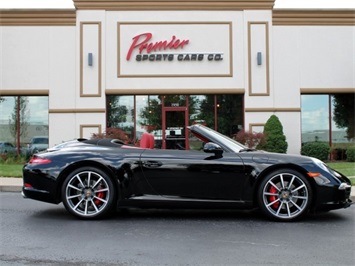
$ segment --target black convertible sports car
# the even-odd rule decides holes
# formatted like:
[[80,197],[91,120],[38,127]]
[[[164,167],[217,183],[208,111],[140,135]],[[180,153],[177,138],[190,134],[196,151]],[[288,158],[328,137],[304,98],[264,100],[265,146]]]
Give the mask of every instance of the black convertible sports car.
[[352,203],[350,199],[351,185],[347,177],[331,169],[318,159],[302,156],[271,153],[250,149],[231,139],[202,125],[194,125],[187,128],[191,134],[190,144],[196,149],[182,150],[154,149],[153,137],[147,140],[142,137],[141,144],[147,148],[124,145],[120,140],[100,139],[85,140],[81,139],[64,143],[46,151],[33,156],[23,169],[23,193],[24,197],[57,204],[61,202],[71,214],[84,219],[101,218],[117,208],[142,207],[195,208],[260,208],[266,216],[275,220],[290,221],[300,218],[310,211],[330,210],[349,207]]

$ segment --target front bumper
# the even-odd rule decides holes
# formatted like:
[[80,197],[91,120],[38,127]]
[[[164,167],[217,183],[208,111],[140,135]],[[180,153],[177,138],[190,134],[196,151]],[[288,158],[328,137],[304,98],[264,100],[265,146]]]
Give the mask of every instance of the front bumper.
[[351,201],[349,202],[353,202],[351,200],[351,192],[352,186],[349,184],[344,182],[340,184],[338,188],[339,192],[339,194],[345,198],[345,199]]
[[339,185],[335,187],[330,188],[325,191],[320,195],[317,196],[319,196],[323,199],[321,204],[319,204],[316,208],[317,211],[326,211],[350,207],[353,203],[351,199],[351,190],[352,186],[349,184],[344,182]]
[[338,188],[339,191],[343,191],[345,192],[345,196],[347,200],[346,201],[344,208],[350,207],[350,206],[355,203],[353,201],[352,203],[351,196],[351,190],[352,186],[346,183],[341,183]]
[[349,194],[351,194],[351,188],[352,186],[346,183],[341,183],[338,188],[340,190],[349,190]]

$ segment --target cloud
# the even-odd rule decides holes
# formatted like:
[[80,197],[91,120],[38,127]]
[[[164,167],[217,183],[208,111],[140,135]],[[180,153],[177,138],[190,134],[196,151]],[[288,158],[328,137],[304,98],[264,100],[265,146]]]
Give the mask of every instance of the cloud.
[[325,130],[329,129],[329,116],[328,109],[326,108],[321,108],[316,110],[302,111],[302,116],[301,114],[302,120],[302,132],[306,132],[318,130]]
[[[27,105],[28,117],[28,122],[33,123],[33,122],[37,123],[41,123],[48,124],[48,97],[42,96],[27,96],[28,101]],[[15,101],[15,96],[10,96],[8,97],[2,97],[6,100],[0,103],[0,123],[4,123],[7,124],[12,115],[14,111]]]

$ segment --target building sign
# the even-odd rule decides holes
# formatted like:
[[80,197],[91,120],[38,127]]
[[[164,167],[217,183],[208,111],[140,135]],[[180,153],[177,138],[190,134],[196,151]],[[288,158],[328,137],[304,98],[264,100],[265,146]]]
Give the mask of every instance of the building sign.
[[175,77],[198,76],[219,76],[223,77],[232,75],[232,54],[231,23],[225,22],[220,23],[153,23],[155,24],[118,23],[118,77],[124,77],[171,76]]
[[210,61],[214,60],[217,61],[223,60],[222,54],[216,54],[210,53],[206,54],[202,53],[183,53],[183,52],[174,54],[174,51],[183,50],[184,46],[189,45],[189,40],[179,39],[174,35],[169,40],[165,40],[153,42],[152,40],[153,34],[151,33],[144,33],[136,36],[132,38],[132,43],[129,49],[125,60],[130,61],[133,52],[137,51],[138,53],[135,58],[137,62],[148,61],[171,61],[175,60],[182,61],[203,61],[205,58]]
[[[148,54],[152,53],[153,52],[157,52],[169,50],[169,51],[174,50],[178,50],[176,49],[182,48],[189,43],[189,40],[183,40],[177,39],[175,35],[172,36],[170,41],[166,40],[155,42],[151,42],[151,41],[153,34],[151,33],[144,33],[136,36],[132,38],[134,40],[133,41],[129,49],[126,57],[127,61],[131,59],[130,58],[134,49],[138,49],[140,54],[136,57],[139,58],[143,58],[142,53],[144,53],[144,51]],[[141,61],[139,60],[137,59],[137,61]]]

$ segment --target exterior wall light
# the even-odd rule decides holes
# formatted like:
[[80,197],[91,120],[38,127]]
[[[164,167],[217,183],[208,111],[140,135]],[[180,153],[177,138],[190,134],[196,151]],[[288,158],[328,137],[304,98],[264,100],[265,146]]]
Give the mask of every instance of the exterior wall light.
[[262,65],[262,53],[261,52],[257,52],[257,65]]
[[89,66],[93,66],[93,54],[92,53],[88,53],[88,64]]

